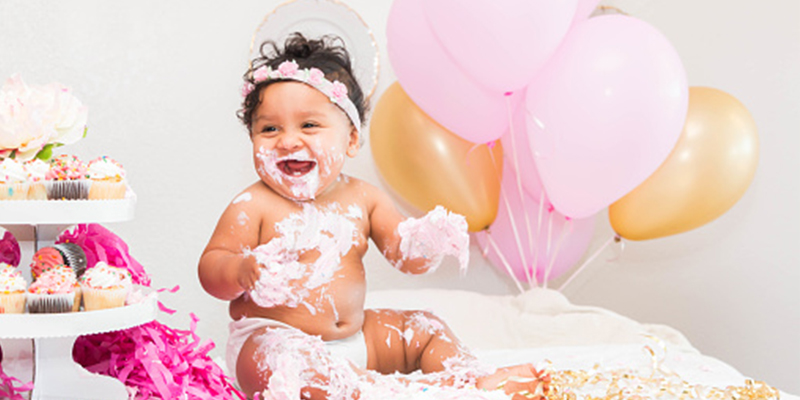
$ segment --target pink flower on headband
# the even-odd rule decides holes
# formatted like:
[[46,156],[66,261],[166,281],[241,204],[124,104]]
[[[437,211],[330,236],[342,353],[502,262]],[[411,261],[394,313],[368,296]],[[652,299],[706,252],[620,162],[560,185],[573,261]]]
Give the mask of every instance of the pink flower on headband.
[[312,67],[309,71],[309,78],[308,82],[313,85],[317,85],[321,84],[324,78],[324,74],[321,70]]
[[338,81],[334,81],[332,88],[332,95],[335,100],[339,101],[343,100],[347,98],[348,91],[346,86]]
[[256,83],[264,81],[268,79],[271,71],[271,68],[270,68],[266,66],[262,66],[260,67],[254,71],[253,75],[253,79]]
[[255,87],[255,84],[270,80],[293,80],[305,83],[318,90],[344,111],[354,125],[360,130],[361,123],[357,108],[348,97],[348,88],[342,83],[338,81],[330,81],[326,79],[322,70],[313,67],[300,69],[296,61],[283,61],[275,70],[265,66],[260,67],[253,71],[251,80],[254,82],[246,82],[242,89],[242,94],[245,98]]
[[282,76],[287,77],[294,77],[299,68],[297,63],[294,61],[285,61],[279,65],[278,70]]
[[254,85],[249,82],[245,82],[243,86],[242,87],[242,97],[246,97],[254,88]]

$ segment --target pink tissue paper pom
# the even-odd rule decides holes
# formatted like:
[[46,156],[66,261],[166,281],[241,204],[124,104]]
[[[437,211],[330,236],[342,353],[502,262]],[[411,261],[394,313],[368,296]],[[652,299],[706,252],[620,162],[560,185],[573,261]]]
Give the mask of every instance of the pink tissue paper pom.
[[0,348],[0,399],[19,400],[25,400],[29,397],[22,394],[31,391],[33,387],[33,383],[31,382],[24,384],[19,379],[9,376],[3,371],[2,364],[2,348]]
[[20,246],[17,240],[9,231],[5,231],[2,238],[0,241],[0,262],[8,264],[15,267],[19,265],[21,258]]
[[127,244],[119,237],[99,224],[93,223],[89,224],[78,224],[60,234],[55,243],[74,243],[81,247],[86,254],[87,264],[87,269],[92,268],[99,261],[103,261],[110,265],[126,269],[130,271],[133,283],[144,286],[150,286],[151,282],[150,276],[145,272],[144,267],[129,254]]
[[190,314],[191,326],[189,330],[172,329],[156,321],[125,330],[78,337],[73,348],[73,359],[89,371],[117,378],[126,385],[133,399],[245,399],[244,395],[233,386],[230,380],[216,363],[211,360],[208,354],[215,346],[211,339],[201,342],[195,332],[198,319],[194,314]]

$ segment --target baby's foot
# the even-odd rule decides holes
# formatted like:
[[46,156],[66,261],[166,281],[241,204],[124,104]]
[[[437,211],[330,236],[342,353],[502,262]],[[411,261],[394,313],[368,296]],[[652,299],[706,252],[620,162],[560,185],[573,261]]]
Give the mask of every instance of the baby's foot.
[[543,373],[536,370],[532,364],[524,364],[514,366],[501,368],[497,370],[492,374],[479,378],[476,383],[477,389],[494,390],[501,389],[507,394],[513,394],[512,400],[539,399],[545,399],[544,395],[549,385],[549,377]]

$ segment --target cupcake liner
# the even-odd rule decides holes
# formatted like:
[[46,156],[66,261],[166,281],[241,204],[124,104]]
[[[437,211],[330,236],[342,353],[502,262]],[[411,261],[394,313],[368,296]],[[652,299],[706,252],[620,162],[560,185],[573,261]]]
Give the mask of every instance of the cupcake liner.
[[75,301],[75,293],[40,294],[34,293],[27,293],[27,297],[28,313],[64,313],[71,312]]
[[75,293],[74,300],[71,312],[79,312],[81,308],[82,302],[82,288],[78,285],[76,285],[75,289]]
[[91,200],[116,199],[121,199],[125,198],[126,186],[125,182],[121,180],[117,181],[107,180],[93,180],[91,186],[88,197]]
[[129,289],[122,287],[101,289],[86,287],[81,288],[83,292],[84,310],[89,311],[120,307],[121,307],[125,304],[125,300],[128,294]]
[[26,300],[25,292],[19,292],[17,293],[0,293],[0,314],[6,313],[7,314],[17,314],[24,313]]
[[83,274],[87,266],[87,258],[85,252],[79,245],[72,243],[60,243],[52,245],[52,247],[59,251],[63,258],[66,265],[73,269],[76,278],[80,278]]
[[23,200],[27,199],[29,187],[29,182],[8,182],[6,183],[0,183],[0,200]]
[[28,200],[47,200],[48,198],[47,194],[47,190],[43,182],[34,182],[30,184],[27,197]]
[[50,180],[45,182],[48,200],[72,200],[87,199],[91,185],[91,181],[81,179],[83,180]]

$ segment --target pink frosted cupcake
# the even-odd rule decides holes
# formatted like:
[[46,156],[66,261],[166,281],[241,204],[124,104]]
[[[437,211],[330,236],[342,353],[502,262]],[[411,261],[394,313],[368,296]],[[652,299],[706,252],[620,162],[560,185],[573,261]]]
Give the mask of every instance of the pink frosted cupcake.
[[[64,265],[60,265],[43,272],[29,287],[27,293],[28,312],[33,313],[63,313],[75,310],[76,300],[80,295],[76,289],[79,288],[74,272],[70,267]],[[80,303],[78,299],[77,306],[79,307]]]
[[46,271],[60,265],[65,265],[71,268],[75,274],[76,278],[80,278],[87,266],[87,261],[86,254],[80,246],[72,243],[60,243],[52,246],[41,248],[34,255],[30,267],[32,277],[35,280]]
[[87,199],[91,183],[87,178],[87,171],[85,166],[79,158],[73,155],[68,155],[64,154],[54,158],[51,162],[50,168],[45,177],[45,185],[47,192],[48,199],[53,200],[64,200]]
[[120,199],[124,198],[126,189],[125,176],[125,172],[121,164],[106,156],[103,156],[89,162],[87,166],[87,171],[91,184],[88,199]]
[[38,159],[33,159],[25,163],[25,166],[29,175],[29,181],[28,200],[47,200],[47,191],[45,185],[46,176],[50,168],[50,164]]
[[27,284],[19,271],[14,267],[4,263],[0,263],[0,314],[5,313],[23,313],[25,308],[26,296],[25,295]]
[[27,200],[29,184],[28,179],[29,175],[24,165],[14,159],[6,158],[0,164],[0,200]]
[[125,304],[125,300],[132,286],[132,282],[130,273],[127,269],[111,266],[104,262],[100,261],[84,273],[81,282],[81,287],[85,310],[88,311],[120,307]]

